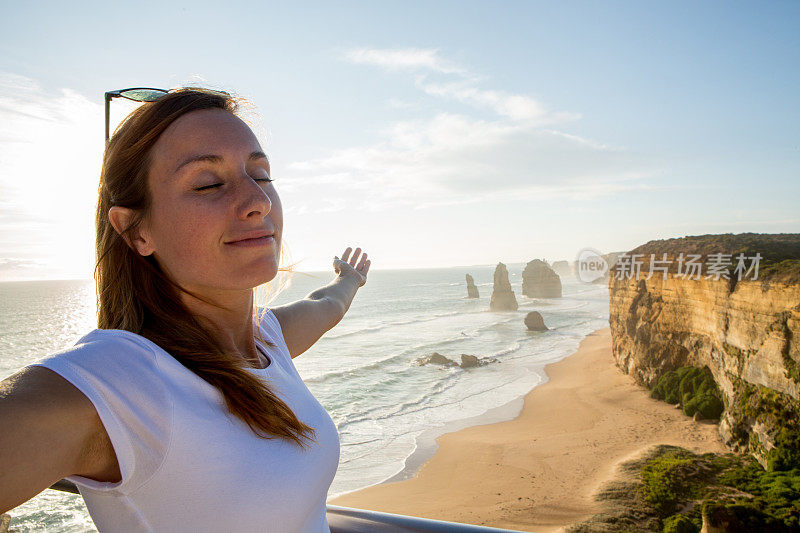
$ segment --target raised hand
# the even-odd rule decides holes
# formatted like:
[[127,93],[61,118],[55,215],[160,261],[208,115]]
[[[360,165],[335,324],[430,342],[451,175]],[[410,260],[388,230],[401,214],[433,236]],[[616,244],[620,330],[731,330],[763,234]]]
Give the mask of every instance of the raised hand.
[[342,276],[353,276],[358,283],[359,288],[366,283],[366,278],[371,262],[367,258],[366,252],[362,255],[360,261],[356,264],[361,253],[361,247],[356,248],[351,257],[352,247],[347,247],[343,254],[341,259],[335,256],[333,264],[336,273]]

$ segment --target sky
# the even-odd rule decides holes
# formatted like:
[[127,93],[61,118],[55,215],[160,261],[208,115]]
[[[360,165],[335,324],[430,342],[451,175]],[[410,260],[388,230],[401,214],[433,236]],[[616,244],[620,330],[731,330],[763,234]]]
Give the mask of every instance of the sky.
[[[6,2],[0,22],[0,281],[32,279],[91,279],[94,256],[94,214],[103,147],[103,92],[116,88],[198,85],[225,90],[248,99],[245,116],[271,159],[272,177],[284,209],[284,241],[298,270],[331,270],[332,259],[350,245],[367,251],[375,269],[440,267],[568,259],[587,246],[604,252],[629,250],[650,240],[713,233],[800,233],[800,2],[669,1],[501,2],[238,2]],[[136,104],[115,98],[111,107],[112,129]]]

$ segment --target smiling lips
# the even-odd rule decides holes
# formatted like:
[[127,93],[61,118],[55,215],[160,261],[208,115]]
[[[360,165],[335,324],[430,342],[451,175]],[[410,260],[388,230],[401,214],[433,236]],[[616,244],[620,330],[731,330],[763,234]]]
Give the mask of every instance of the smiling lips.
[[266,236],[258,238],[250,239],[245,239],[237,241],[226,243],[233,246],[242,247],[254,247],[270,245],[274,242],[274,236]]
[[255,247],[271,245],[275,240],[273,234],[264,230],[249,233],[236,240],[227,242],[225,243],[227,244],[239,247]]

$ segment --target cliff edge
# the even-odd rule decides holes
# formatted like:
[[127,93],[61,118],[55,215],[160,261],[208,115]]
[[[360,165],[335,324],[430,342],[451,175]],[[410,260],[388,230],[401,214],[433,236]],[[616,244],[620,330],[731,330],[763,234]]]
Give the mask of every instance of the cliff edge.
[[664,373],[685,366],[708,366],[723,395],[724,410],[719,423],[720,436],[732,450],[751,452],[765,467],[769,450],[774,448],[784,429],[800,430],[800,234],[748,234],[706,235],[648,242],[620,257],[609,278],[610,314],[613,353],[617,366],[641,384],[651,388]]

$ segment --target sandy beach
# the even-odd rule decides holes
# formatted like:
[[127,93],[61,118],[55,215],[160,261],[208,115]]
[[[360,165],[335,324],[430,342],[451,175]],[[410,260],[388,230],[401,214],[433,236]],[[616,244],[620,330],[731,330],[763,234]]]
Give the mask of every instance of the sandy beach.
[[330,504],[524,531],[554,532],[589,517],[600,509],[591,497],[603,482],[614,477],[616,466],[656,444],[679,445],[697,452],[726,452],[713,423],[695,422],[673,406],[650,398],[647,390],[637,385],[615,366],[611,353],[610,328],[604,328],[593,333],[583,340],[575,353],[545,368],[549,381],[527,393],[520,416],[510,421],[474,426],[442,435],[436,439],[439,449],[410,479],[379,484],[329,500]]

